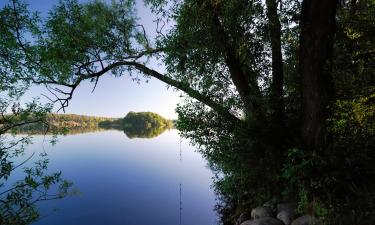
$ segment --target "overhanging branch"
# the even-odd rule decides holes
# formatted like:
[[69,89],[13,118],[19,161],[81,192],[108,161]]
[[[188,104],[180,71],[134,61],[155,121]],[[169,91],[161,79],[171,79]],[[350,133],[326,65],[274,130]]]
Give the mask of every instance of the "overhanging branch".
[[67,102],[71,99],[74,91],[83,80],[96,79],[110,71],[119,67],[124,66],[132,67],[133,68],[144,74],[155,78],[188,94],[189,96],[210,107],[221,116],[232,122],[240,122],[240,119],[235,116],[229,112],[229,109],[211,99],[209,96],[205,95],[194,89],[184,82],[178,81],[168,76],[162,74],[148,67],[141,63],[133,61],[119,61],[111,64],[105,67],[101,70],[97,72],[88,74],[78,74],[78,79],[74,83],[66,85],[66,83],[53,82],[49,81],[49,84],[54,83],[54,84],[71,88],[71,91],[66,93],[58,92],[67,96],[64,101],[64,98],[57,98],[57,101],[64,102],[61,106],[63,108],[67,106]]
[[124,62],[124,65],[127,65],[135,67],[138,70],[145,74],[153,77],[182,91],[189,95],[191,97],[212,108],[214,110],[220,115],[229,120],[233,122],[237,122],[240,121],[239,119],[229,112],[229,110],[211,99],[211,98],[207,96],[202,94],[198,91],[193,89],[187,84],[173,79],[167,76],[163,75],[158,72],[154,70],[149,68],[142,64],[134,62]]

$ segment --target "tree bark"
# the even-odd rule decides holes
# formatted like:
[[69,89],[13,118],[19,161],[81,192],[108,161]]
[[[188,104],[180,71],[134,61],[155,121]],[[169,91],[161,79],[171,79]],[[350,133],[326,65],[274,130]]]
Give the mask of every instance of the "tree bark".
[[269,37],[270,37],[272,56],[272,81],[271,86],[270,99],[271,117],[272,137],[274,141],[278,145],[282,144],[285,137],[284,126],[284,115],[283,92],[283,84],[284,80],[283,67],[282,55],[281,46],[281,26],[278,15],[277,8],[277,4],[276,0],[266,0],[268,23]]
[[300,34],[300,43],[299,62],[301,81],[301,138],[303,148],[307,150],[317,150],[325,147],[327,134],[326,129],[326,120],[329,114],[328,106],[333,96],[333,84],[330,72],[330,61],[332,57],[335,28],[335,18],[338,0],[304,0],[302,4],[302,8],[300,25],[301,29]]

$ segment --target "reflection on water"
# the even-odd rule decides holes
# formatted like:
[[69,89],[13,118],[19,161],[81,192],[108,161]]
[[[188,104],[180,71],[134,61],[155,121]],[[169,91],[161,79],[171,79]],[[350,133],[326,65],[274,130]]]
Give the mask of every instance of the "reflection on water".
[[131,139],[134,138],[153,138],[158,136],[167,130],[167,127],[163,126],[161,127],[152,127],[142,128],[144,129],[137,127],[128,127],[123,129],[123,130],[127,137]]
[[27,136],[15,136],[2,134],[0,137],[0,225],[18,225],[29,224],[39,219],[40,214],[37,206],[38,202],[60,199],[68,195],[70,191],[71,183],[63,179],[60,172],[48,172],[48,158],[45,152],[38,154],[29,151],[25,153],[25,147],[29,144],[31,139]]
[[27,134],[38,135],[53,134],[53,133],[70,135],[87,133],[100,132],[111,130],[116,130],[123,131],[128,138],[153,138],[158,136],[167,130],[171,129],[171,127],[163,126],[140,127],[136,126],[123,127],[111,126],[101,126],[100,124],[93,126],[76,126],[67,128],[61,127],[52,127],[48,129],[44,128],[20,129],[16,132],[19,134]]
[[[97,225],[108,224],[115,225],[125,224],[129,225],[144,224],[162,225],[189,224],[199,225],[216,224],[216,216],[214,210],[215,196],[210,187],[211,183],[212,172],[206,167],[206,162],[186,141],[182,141],[176,130],[167,131],[157,137],[158,131],[126,133],[130,137],[125,139],[122,131],[108,130],[110,131],[61,136],[56,146],[51,146],[43,142],[44,136],[35,136],[35,143],[26,151],[46,151],[50,155],[50,171],[62,170],[65,177],[74,182],[74,187],[80,190],[81,195],[68,197],[58,201],[50,201],[37,204],[43,217],[34,225],[73,225],[84,224]],[[155,137],[151,139],[129,139],[132,137]]]

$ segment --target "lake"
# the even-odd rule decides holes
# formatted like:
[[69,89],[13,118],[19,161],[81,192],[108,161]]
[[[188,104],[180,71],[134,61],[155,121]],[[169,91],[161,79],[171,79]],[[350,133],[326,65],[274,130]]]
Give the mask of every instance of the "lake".
[[137,225],[141,224],[160,225],[202,225],[217,224],[217,216],[214,210],[215,202],[215,194],[211,187],[213,174],[207,166],[207,162],[189,145],[187,140],[182,140],[176,130],[169,130],[154,138],[129,138],[121,131],[110,130],[106,131],[62,136],[58,138],[58,143],[54,146],[43,140],[49,137],[35,136],[33,144],[29,146],[26,152],[36,152],[45,151],[50,155],[49,171],[62,171],[63,177],[73,182],[75,188],[79,190],[79,194],[66,197],[60,200],[46,201],[39,203],[41,218],[34,225],[124,225]]

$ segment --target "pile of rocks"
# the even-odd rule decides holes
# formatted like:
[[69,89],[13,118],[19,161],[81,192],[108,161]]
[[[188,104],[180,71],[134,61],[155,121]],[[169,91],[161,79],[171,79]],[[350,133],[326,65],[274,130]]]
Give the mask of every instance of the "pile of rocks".
[[269,204],[255,208],[251,212],[251,220],[246,220],[243,215],[239,217],[236,224],[243,225],[321,225],[321,222],[317,218],[310,215],[305,215],[295,218],[296,214],[296,204],[292,203],[282,203],[277,205],[275,209]]

